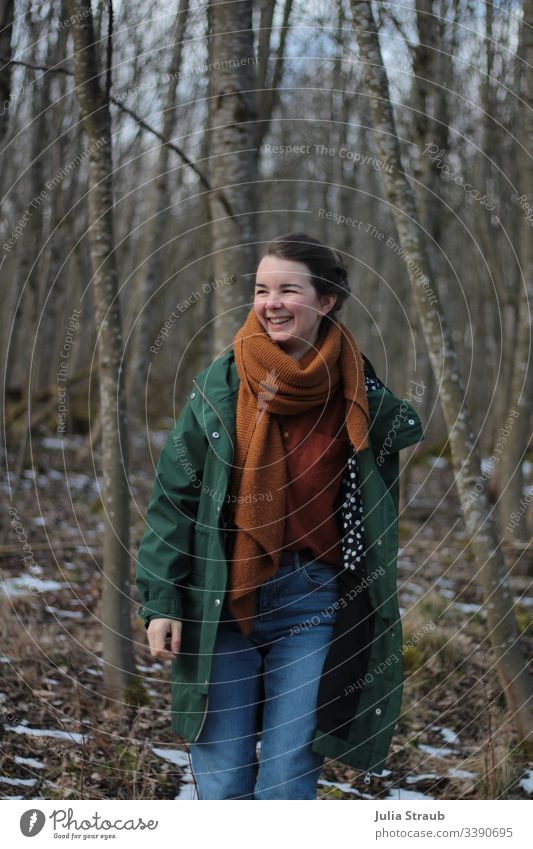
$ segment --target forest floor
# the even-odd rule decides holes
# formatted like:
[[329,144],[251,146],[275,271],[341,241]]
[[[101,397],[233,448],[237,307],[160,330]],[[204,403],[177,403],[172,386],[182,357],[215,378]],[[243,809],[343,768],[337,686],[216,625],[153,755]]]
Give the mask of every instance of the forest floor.
[[[5,506],[1,518],[2,581],[0,585],[1,642],[0,729],[1,738],[0,799],[194,799],[195,793],[188,752],[170,730],[170,667],[149,657],[144,626],[133,603],[136,663],[150,699],[147,705],[111,710],[98,694],[102,678],[100,612],[103,512],[92,455],[81,457],[82,437],[40,437],[32,442],[32,462],[24,472],[12,513],[8,482],[2,483]],[[398,572],[403,631],[405,680],[402,712],[384,773],[365,784],[359,771],[327,759],[319,787],[319,799],[525,799],[533,796],[533,764],[525,759],[516,742],[487,641],[486,616],[448,461],[443,457],[429,456],[412,463],[407,491],[408,504],[401,510]],[[533,645],[533,602],[531,554],[508,564],[524,650],[531,658]],[[136,551],[144,525],[143,519],[152,484],[154,470],[150,464],[132,474],[132,551]],[[150,434],[155,457],[167,433],[157,431]]]

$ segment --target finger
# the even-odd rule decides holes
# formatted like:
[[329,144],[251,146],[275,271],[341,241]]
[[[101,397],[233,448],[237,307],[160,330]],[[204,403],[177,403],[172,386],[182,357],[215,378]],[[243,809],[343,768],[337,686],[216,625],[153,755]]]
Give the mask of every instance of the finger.
[[152,656],[158,659],[163,660],[173,660],[175,656],[172,652],[165,649],[161,649],[163,650],[158,650],[152,653]]
[[156,657],[161,650],[162,652],[165,648],[165,636],[163,631],[153,630],[148,633],[149,644],[152,657]]
[[181,642],[181,623],[176,621],[171,624],[171,646],[170,646],[172,654],[178,654]]

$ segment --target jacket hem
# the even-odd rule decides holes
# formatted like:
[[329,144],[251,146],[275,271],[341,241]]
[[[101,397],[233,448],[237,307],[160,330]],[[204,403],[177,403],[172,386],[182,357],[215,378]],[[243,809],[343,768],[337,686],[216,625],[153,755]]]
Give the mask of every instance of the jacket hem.
[[377,760],[372,754],[367,754],[361,749],[366,743],[352,744],[348,741],[332,735],[316,731],[311,746],[311,750],[330,759],[333,759],[364,772],[374,772],[381,773],[385,766],[386,761],[386,757],[382,757]]

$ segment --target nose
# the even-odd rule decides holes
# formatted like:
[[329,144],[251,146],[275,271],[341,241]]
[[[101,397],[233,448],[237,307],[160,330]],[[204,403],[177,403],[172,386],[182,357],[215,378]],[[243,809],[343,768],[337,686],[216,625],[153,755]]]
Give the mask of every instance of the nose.
[[266,302],[266,309],[274,308],[282,306],[281,300],[279,296],[275,294],[270,294]]

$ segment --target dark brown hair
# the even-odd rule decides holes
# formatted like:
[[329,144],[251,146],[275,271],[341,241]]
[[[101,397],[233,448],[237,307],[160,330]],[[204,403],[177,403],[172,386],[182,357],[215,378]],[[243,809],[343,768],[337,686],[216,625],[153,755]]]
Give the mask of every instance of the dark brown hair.
[[299,232],[279,236],[268,243],[261,257],[274,256],[304,263],[308,268],[311,274],[311,281],[318,295],[327,294],[337,294],[337,299],[330,313],[323,317],[328,319],[335,313],[339,311],[350,293],[347,273],[347,269],[339,253],[318,240],[311,237],[304,233]]

